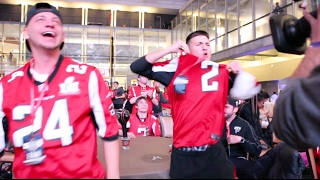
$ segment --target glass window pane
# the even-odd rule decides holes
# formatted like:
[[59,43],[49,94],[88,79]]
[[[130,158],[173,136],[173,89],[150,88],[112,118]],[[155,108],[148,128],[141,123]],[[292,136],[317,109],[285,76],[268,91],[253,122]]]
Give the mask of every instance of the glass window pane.
[[215,25],[216,21],[215,14],[216,13],[215,6],[215,1],[217,0],[212,0],[208,2],[207,7],[208,10],[207,15],[207,31],[209,35],[211,41],[212,40],[210,44],[211,44],[211,50],[213,54],[216,51],[214,46],[212,45],[215,45],[216,37],[216,29]]
[[20,52],[19,48],[21,43],[20,42],[20,36],[22,28],[21,29],[20,23],[12,22],[5,22],[2,24],[1,22],[0,27],[0,36],[1,40],[0,47],[0,71],[1,75],[4,71],[6,74],[18,68],[20,57]]
[[[239,19],[240,23],[240,37],[241,37],[240,41],[241,44],[246,42],[249,41],[253,40],[254,36],[253,38],[252,23],[252,4],[252,0],[247,0],[249,1],[241,1],[239,9],[240,13]],[[241,27],[242,26],[244,27]]]
[[208,31],[207,26],[208,28],[207,19],[207,9],[208,5],[204,2],[199,2],[200,4],[200,8],[201,8],[199,12],[199,26],[201,26],[197,29],[202,30],[209,32]]
[[228,47],[226,48],[234,47],[232,46],[238,45],[238,5],[236,0],[232,1],[227,1],[227,22],[226,22],[228,26],[227,25],[228,39]]
[[84,26],[79,25],[65,25],[64,27],[65,37],[64,46],[61,53],[64,55],[68,56],[75,60],[82,62],[85,62],[85,59],[83,59],[82,54],[82,39],[84,31]]

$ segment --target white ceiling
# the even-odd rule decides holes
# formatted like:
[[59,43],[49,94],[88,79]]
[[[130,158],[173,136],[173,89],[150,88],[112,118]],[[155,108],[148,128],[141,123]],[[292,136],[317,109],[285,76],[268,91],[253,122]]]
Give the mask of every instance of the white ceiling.
[[[171,14],[177,15],[180,9],[184,9],[186,6],[192,2],[192,0],[62,0],[44,0],[53,5],[63,7],[77,8],[81,7],[85,7],[97,9],[112,9],[110,8],[117,9],[124,11],[138,11],[143,10],[146,12],[152,13]],[[9,4],[28,4],[30,5],[35,4],[38,2],[45,2],[42,0],[0,0],[0,3]]]

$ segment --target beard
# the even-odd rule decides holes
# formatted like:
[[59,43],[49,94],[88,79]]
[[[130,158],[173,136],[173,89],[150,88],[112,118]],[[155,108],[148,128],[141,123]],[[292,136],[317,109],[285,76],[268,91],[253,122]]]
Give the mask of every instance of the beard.
[[225,114],[225,119],[229,119],[233,114],[234,113],[227,113],[229,114]]

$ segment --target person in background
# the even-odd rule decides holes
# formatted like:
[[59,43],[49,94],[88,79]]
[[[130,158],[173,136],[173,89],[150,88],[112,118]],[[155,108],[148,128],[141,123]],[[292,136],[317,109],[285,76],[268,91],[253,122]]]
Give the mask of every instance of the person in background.
[[162,108],[166,108],[171,109],[171,106],[169,100],[167,89],[165,86],[164,89],[163,95],[164,99],[167,99],[169,103],[164,103],[162,104]]
[[[320,83],[320,27],[320,18],[315,18],[306,11],[303,12],[304,17],[309,23],[311,28],[310,39],[311,45],[305,50],[305,55],[300,64],[292,75],[284,90],[282,90],[275,105],[272,123],[274,123],[272,127],[276,137],[297,150],[305,150],[309,148],[315,148],[320,147],[320,99],[318,86]],[[318,6],[317,13],[320,14],[320,6]]]
[[109,98],[113,99],[114,97],[114,92],[111,88],[109,82],[110,81],[105,80],[105,82],[108,88],[107,94],[107,98],[111,97]]
[[113,90],[114,94],[113,101],[114,107],[115,109],[119,109],[123,108],[124,98],[125,100],[125,95],[124,91],[122,87],[119,87],[119,84],[116,80],[114,83],[114,88]]
[[276,2],[275,7],[273,11],[274,14],[282,14],[284,11],[282,7],[280,7],[279,2]]
[[237,114],[240,117],[245,120],[248,121],[255,131],[256,134],[259,138],[262,145],[264,149],[266,149],[270,146],[272,142],[270,142],[270,137],[265,137],[262,131],[262,127],[260,121],[260,113],[259,109],[264,107],[264,104],[267,99],[266,93],[260,91],[257,95],[252,98],[247,100],[239,106],[239,110]]
[[155,88],[157,95],[156,93],[156,97],[158,101],[158,105],[157,107],[154,103],[152,107],[153,111],[153,115],[158,118],[158,116],[163,116],[162,109],[162,105],[165,104],[169,104],[169,103],[168,99],[165,99],[162,92],[161,93],[160,87],[160,83],[156,81],[153,82],[153,87]]
[[276,102],[277,98],[278,98],[278,94],[277,96],[276,92],[273,92],[273,94],[271,96],[272,101]]
[[[61,178],[74,179],[86,178],[90,179],[105,178],[115,179],[120,178],[119,167],[119,154],[118,125],[111,99],[107,97],[108,89],[99,70],[93,66],[75,61],[68,57],[64,57],[61,53],[64,43],[63,23],[61,13],[54,7],[47,3],[37,3],[27,11],[26,25],[22,32],[28,49],[32,54],[32,58],[25,65],[2,78],[0,84],[0,119],[6,116],[9,126],[9,141],[13,143],[14,149],[13,174],[18,179],[22,178],[31,179],[57,179]],[[97,136],[103,139],[103,144],[106,166],[106,171],[97,157]],[[0,149],[5,148],[4,132],[1,123],[0,128]],[[21,94],[21,89],[25,90]]]
[[[185,42],[179,40],[167,48],[147,54],[133,62],[130,67],[134,73],[142,75],[159,82],[167,88],[171,106],[172,118],[174,122],[173,137],[173,141],[170,166],[170,178],[175,179],[188,179],[192,178],[197,179],[208,178],[215,179],[219,178],[224,179],[234,179],[234,168],[231,162],[230,162],[220,141],[223,127],[225,123],[223,111],[226,103],[229,88],[233,95],[242,98],[250,97],[260,91],[261,86],[256,83],[253,76],[248,73],[244,72],[239,62],[234,61],[227,65],[219,64],[211,61],[211,51],[209,37],[208,33],[199,29],[189,34]],[[156,62],[169,53],[181,53],[181,55],[171,60],[163,62]],[[247,86],[233,86],[240,81]],[[246,76],[251,78],[240,78]]]
[[274,163],[278,152],[278,148],[273,148],[269,150],[261,156],[262,150],[261,144],[259,138],[256,134],[252,126],[245,120],[236,115],[238,111],[239,101],[234,99],[229,96],[224,112],[225,112],[226,125],[222,134],[221,142],[224,146],[227,153],[231,161],[236,168],[237,178],[242,179],[267,179],[269,170]]
[[236,115],[238,111],[238,107],[239,103],[237,100],[233,99],[229,96],[224,112],[225,112],[226,125],[223,132],[221,141],[225,148],[230,160],[236,168],[236,174],[239,179],[255,179],[254,170],[252,164],[247,158],[248,153],[251,155],[249,156],[258,157],[262,150],[261,144],[258,137],[255,132],[252,126],[248,122]]
[[[146,97],[141,96],[137,98],[135,105],[137,109],[137,113],[135,114],[131,114],[130,118],[127,124],[128,131],[127,136],[132,139],[136,138],[136,136],[161,136],[160,124],[156,117],[149,113],[148,112],[148,103]],[[119,131],[119,135],[122,136],[123,135],[122,130],[120,127]]]
[[10,52],[8,58],[9,65],[12,65],[13,56],[12,52]]
[[[142,96],[147,98],[149,107],[152,107],[152,104],[155,104],[157,107],[159,102],[156,97],[156,90],[148,85],[147,84],[149,79],[147,77],[140,75],[138,75],[138,80],[137,78],[138,85],[134,86],[130,86],[132,87],[129,89],[128,97],[129,101],[132,105],[132,112],[134,115],[137,111],[136,107],[134,105],[138,97]],[[152,108],[148,108],[148,113],[152,114]]]

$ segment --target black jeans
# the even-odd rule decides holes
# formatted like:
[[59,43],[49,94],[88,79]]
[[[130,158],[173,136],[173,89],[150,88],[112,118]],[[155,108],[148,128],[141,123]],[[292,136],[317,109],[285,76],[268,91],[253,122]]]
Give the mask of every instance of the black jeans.
[[185,152],[173,147],[171,155],[170,174],[170,179],[234,179],[234,172],[235,170],[233,164],[229,160],[224,148],[220,141],[211,146],[204,151],[197,151]]

